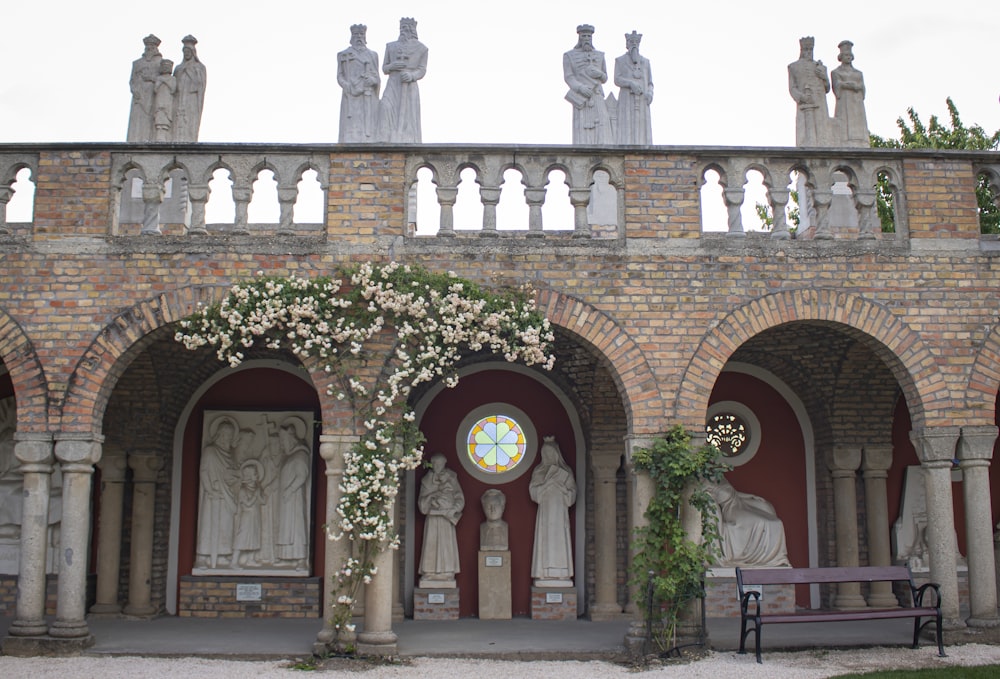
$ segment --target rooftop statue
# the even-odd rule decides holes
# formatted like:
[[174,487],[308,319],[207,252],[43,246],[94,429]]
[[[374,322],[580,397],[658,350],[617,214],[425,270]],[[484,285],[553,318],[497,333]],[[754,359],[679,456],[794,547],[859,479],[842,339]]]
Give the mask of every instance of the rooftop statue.
[[400,34],[398,40],[386,44],[383,71],[388,76],[386,86],[379,108],[378,141],[394,143],[421,143],[421,120],[418,82],[426,73],[428,48],[418,41],[415,19],[405,17],[400,19]]
[[189,34],[183,40],[183,61],[175,68],[174,75],[177,81],[176,107],[173,140],[181,142],[197,142],[203,108],[206,83],[206,69],[197,56],[196,48],[197,40]]
[[831,146],[830,121],[826,97],[831,88],[826,68],[821,61],[813,60],[814,37],[802,37],[800,41],[800,56],[798,60],[788,65],[789,91],[796,104],[796,146],[805,147]]
[[620,89],[617,104],[617,143],[627,145],[652,145],[650,107],[653,97],[653,85],[649,60],[639,54],[639,45],[643,35],[633,32],[625,35],[627,53],[615,59],[614,82]]
[[361,24],[351,25],[350,46],[337,54],[337,80],[343,91],[340,112],[339,141],[343,143],[348,142],[376,142],[378,120],[380,81],[378,56],[375,51],[367,48],[366,35],[367,27]]
[[835,119],[841,145],[851,147],[870,147],[870,139],[864,103],[865,95],[865,87],[862,72],[853,67],[853,43],[845,39],[839,45],[840,52],[838,58],[842,64],[831,72],[832,89],[836,98]]
[[614,143],[610,117],[607,108],[602,85],[608,80],[604,53],[594,49],[593,40],[594,26],[584,24],[577,27],[578,43],[573,49],[565,53],[563,58],[564,79],[569,88],[564,98],[573,105],[573,127],[572,142],[576,145],[600,145]]
[[141,57],[133,62],[129,82],[132,98],[126,141],[131,142],[148,142],[154,139],[153,107],[154,103],[154,91],[160,72],[161,53],[158,48],[161,40],[151,33],[143,39],[144,51]]

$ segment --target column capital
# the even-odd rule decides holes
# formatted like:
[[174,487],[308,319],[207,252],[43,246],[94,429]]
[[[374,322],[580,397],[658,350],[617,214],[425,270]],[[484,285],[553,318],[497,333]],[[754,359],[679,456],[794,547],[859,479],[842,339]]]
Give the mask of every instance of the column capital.
[[343,475],[345,466],[345,453],[361,439],[358,435],[350,434],[322,434],[319,438],[319,453],[326,463],[326,474],[331,475]]
[[127,457],[125,452],[115,447],[108,447],[103,452],[101,458],[96,465],[101,471],[103,482],[109,482],[120,483],[124,481],[127,464]]
[[62,432],[55,436],[55,456],[64,466],[80,468],[71,469],[71,471],[92,471],[93,466],[101,459],[103,436],[87,433]]
[[927,466],[938,466],[951,465],[956,453],[956,447],[960,434],[961,429],[957,426],[937,427],[917,429],[910,432],[910,438],[915,448],[921,463]]
[[151,452],[128,453],[128,465],[133,471],[133,477],[135,482],[155,482],[159,471],[163,466],[165,461],[163,457]]
[[879,473],[885,474],[891,466],[893,453],[893,449],[891,444],[867,444],[863,446],[862,455],[862,460],[861,467],[866,476]]
[[629,434],[624,439],[626,445],[625,462],[627,469],[634,472],[635,470],[633,459],[634,453],[638,450],[651,448],[657,436],[651,434],[637,435]]
[[857,471],[861,464],[862,454],[862,449],[860,445],[834,445],[829,462],[829,468],[831,472],[851,472],[852,474]]
[[989,462],[993,456],[995,443],[1000,431],[997,426],[962,426],[958,447],[957,456],[961,462],[976,460]]
[[54,460],[53,451],[53,439],[51,434],[43,432],[15,432],[14,437],[15,444],[14,448],[15,458],[21,463],[21,472],[50,472]]
[[595,479],[600,480],[609,480],[614,479],[622,461],[620,454],[614,454],[610,455],[606,454],[601,455],[595,454],[591,456],[591,466]]

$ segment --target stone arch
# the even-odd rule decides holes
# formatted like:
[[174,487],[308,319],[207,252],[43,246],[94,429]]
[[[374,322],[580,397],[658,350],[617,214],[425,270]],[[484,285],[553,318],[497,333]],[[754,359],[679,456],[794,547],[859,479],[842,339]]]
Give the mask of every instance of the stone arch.
[[995,325],[986,338],[976,357],[970,372],[969,381],[965,391],[967,395],[967,405],[970,415],[980,414],[982,420],[975,422],[971,421],[967,424],[993,425],[997,395],[1000,390],[1000,325]]
[[609,315],[580,300],[552,290],[544,290],[537,293],[536,300],[539,308],[552,323],[574,334],[593,347],[607,364],[621,396],[630,433],[654,434],[663,431],[664,402],[654,374],[640,348]]
[[927,426],[927,414],[941,410],[950,401],[947,384],[939,379],[935,359],[918,334],[883,306],[859,296],[832,289],[803,289],[777,293],[756,299],[732,311],[707,333],[692,356],[679,385],[674,406],[675,417],[692,427],[701,426],[713,385],[732,354],[751,337],[777,325],[799,321],[816,321],[846,326],[875,340],[878,344],[872,348],[886,363],[899,383],[910,407],[913,428]]
[[41,432],[48,430],[49,410],[48,384],[43,367],[30,338],[18,322],[4,310],[0,308],[0,356],[12,380],[17,407],[18,431],[28,431]]

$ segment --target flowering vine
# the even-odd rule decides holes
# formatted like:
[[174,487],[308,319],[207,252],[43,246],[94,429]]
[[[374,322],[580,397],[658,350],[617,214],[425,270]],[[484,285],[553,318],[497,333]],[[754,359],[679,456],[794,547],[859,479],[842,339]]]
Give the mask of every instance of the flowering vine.
[[[440,378],[448,387],[457,384],[456,364],[465,355],[486,351],[510,361],[551,368],[555,357],[549,352],[553,336],[548,320],[540,313],[526,290],[489,291],[452,273],[438,274],[419,266],[390,263],[384,265],[369,263],[342,272],[342,278],[258,277],[234,285],[220,303],[202,309],[182,321],[174,338],[190,350],[206,346],[214,348],[219,359],[234,367],[241,363],[250,347],[289,348],[297,357],[315,361],[335,378],[328,394],[352,402],[361,433],[360,440],[344,453],[344,470],[336,521],[326,527],[330,539],[348,539],[354,544],[353,554],[335,576],[335,610],[332,622],[341,642],[354,630],[349,621],[359,587],[375,574],[374,557],[384,549],[399,547],[392,525],[401,472],[414,469],[422,462],[423,440],[407,401],[414,387]],[[389,361],[376,387],[369,389],[353,369],[372,339],[386,334],[394,339]]]

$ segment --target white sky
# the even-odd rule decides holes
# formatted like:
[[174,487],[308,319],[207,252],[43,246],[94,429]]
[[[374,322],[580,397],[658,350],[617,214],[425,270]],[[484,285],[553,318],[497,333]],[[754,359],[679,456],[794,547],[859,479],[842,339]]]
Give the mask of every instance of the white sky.
[[727,0],[674,3],[663,0],[603,1],[508,0],[504,2],[465,0],[346,2],[342,0],[146,0],[3,0],[0,23],[0,142],[124,141],[129,109],[128,75],[148,32],[160,36],[163,56],[180,62],[182,36],[196,35],[199,56],[209,71],[201,141],[327,143],[337,141],[340,89],[336,82],[335,54],[349,44],[351,23],[368,24],[368,46],[383,56],[385,43],[397,37],[400,16],[415,16],[420,40],[429,47],[428,74],[421,83],[423,138],[425,143],[484,143],[569,144],[571,137],[571,105],[564,100],[561,54],[575,45],[577,24],[595,25],[594,43],[610,64],[625,51],[624,34],[634,29],[644,35],[640,51],[651,60],[656,92],[652,106],[654,142],[669,145],[786,146],[794,145],[794,106],[787,90],[787,64],[797,58],[799,37],[815,35],[815,56],[833,70],[841,39],[853,40],[857,67],[865,74],[869,128],[882,136],[897,136],[895,120],[913,105],[926,121],[932,113],[946,115],[945,98],[952,95],[966,124],[978,123],[990,131],[1000,128],[997,32],[1000,28],[1000,4],[993,0],[950,0],[790,2]]

